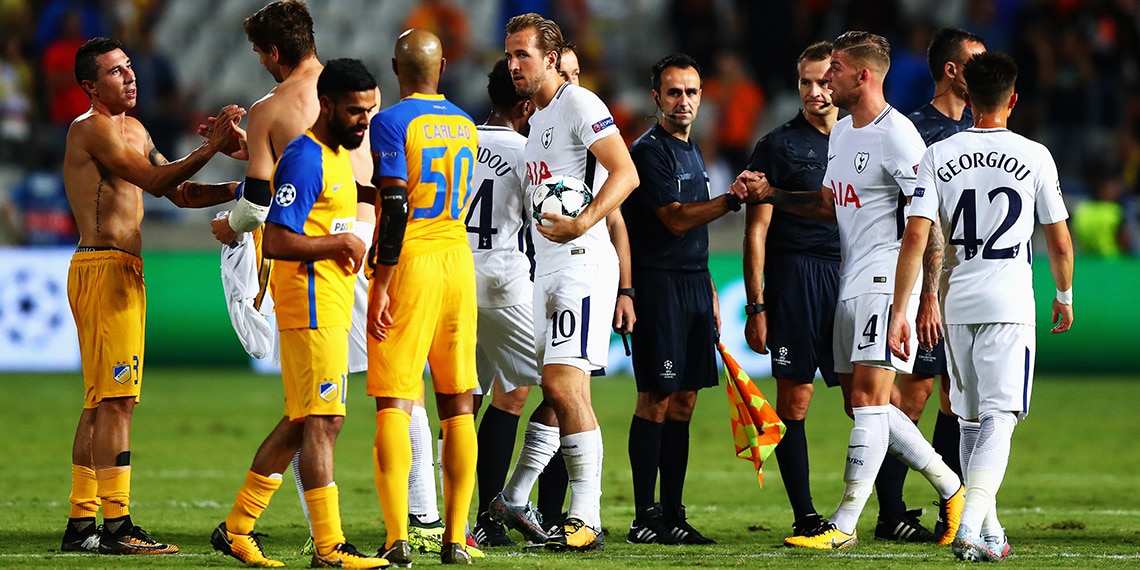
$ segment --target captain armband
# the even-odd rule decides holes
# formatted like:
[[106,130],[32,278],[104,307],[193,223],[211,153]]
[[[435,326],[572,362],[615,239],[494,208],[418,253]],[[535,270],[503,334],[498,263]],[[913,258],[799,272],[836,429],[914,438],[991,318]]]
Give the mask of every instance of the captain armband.
[[377,233],[376,242],[373,247],[371,264],[374,268],[377,264],[391,266],[398,263],[408,219],[408,195],[406,186],[388,186],[379,191],[380,213],[377,223]]
[[236,232],[250,232],[261,226],[265,221],[269,212],[272,195],[268,181],[248,177],[244,182],[242,195],[229,215],[229,225]]

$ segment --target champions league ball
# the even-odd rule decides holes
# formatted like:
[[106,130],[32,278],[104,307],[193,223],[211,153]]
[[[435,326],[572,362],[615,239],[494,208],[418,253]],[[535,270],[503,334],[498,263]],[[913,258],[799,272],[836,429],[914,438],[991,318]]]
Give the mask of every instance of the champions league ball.
[[592,202],[593,194],[589,187],[582,181],[574,177],[562,175],[552,178],[539,185],[532,196],[532,213],[535,221],[545,226],[552,224],[542,218],[542,213],[557,213],[572,217],[576,217]]

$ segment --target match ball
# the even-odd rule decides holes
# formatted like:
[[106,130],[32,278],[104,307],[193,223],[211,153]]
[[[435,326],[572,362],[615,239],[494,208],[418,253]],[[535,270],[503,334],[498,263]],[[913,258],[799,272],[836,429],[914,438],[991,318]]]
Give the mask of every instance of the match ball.
[[593,198],[592,190],[582,181],[572,176],[561,175],[550,179],[538,185],[532,197],[532,211],[533,217],[537,223],[546,226],[553,225],[549,221],[542,218],[542,213],[556,213],[576,218],[591,202]]

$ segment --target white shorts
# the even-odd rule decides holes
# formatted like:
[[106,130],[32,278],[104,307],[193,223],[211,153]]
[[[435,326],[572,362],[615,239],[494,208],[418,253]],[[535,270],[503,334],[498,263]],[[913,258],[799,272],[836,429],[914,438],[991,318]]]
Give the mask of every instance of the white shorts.
[[538,361],[542,364],[563,364],[576,367],[588,373],[605,368],[608,361],[609,341],[618,284],[618,265],[614,263],[571,266],[546,275],[536,276],[534,291],[534,325]]
[[[348,363],[350,373],[367,371],[367,344],[366,340],[367,330],[367,311],[369,280],[365,272],[366,264],[362,263],[357,273],[354,288],[354,301],[353,312],[348,341],[349,353]],[[357,220],[354,225],[354,234],[370,246],[374,237],[374,224]]]
[[1032,389],[1036,347],[1036,326],[1031,324],[994,323],[966,325],[945,325],[947,364],[951,379],[950,396],[952,410],[961,418],[972,420],[979,418],[980,413],[988,411],[1010,411],[1018,414],[1019,419],[1024,419],[1028,413]]
[[259,278],[258,257],[254,240],[249,233],[242,233],[238,235],[236,248],[224,244],[221,250],[221,280],[227,309],[233,328],[246,352],[255,359],[270,357],[273,363],[279,362],[279,337],[273,311],[273,302],[267,287],[263,290]]
[[534,315],[532,302],[525,302],[514,306],[491,308],[480,308],[478,312],[476,362],[479,385],[474,391],[475,395],[491,394],[492,383],[497,379],[505,392],[510,392],[519,387],[540,385],[540,379],[534,333]]
[[[841,374],[852,374],[854,364],[890,369],[906,374],[913,370],[913,352],[910,360],[899,359],[890,352],[887,338],[893,303],[893,294],[870,293],[839,301],[837,306],[834,323],[833,344],[835,371]],[[913,295],[908,305],[907,318],[911,325],[910,346],[917,348],[917,338],[914,325],[917,315],[918,295]]]

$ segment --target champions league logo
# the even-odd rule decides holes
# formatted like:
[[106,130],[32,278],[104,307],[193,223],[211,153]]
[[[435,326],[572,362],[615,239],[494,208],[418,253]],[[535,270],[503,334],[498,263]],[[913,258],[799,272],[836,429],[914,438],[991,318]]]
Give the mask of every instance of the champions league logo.
[[541,137],[541,142],[544,149],[548,149],[552,141],[553,135],[554,127],[550,127],[544,131]]
[[296,188],[291,184],[288,183],[281,186],[277,191],[275,195],[275,201],[279,206],[286,207],[290,205],[295,201],[296,195]]
[[869,153],[865,152],[858,152],[855,157],[854,161],[854,165],[857,172],[861,174],[867,166],[869,159]]
[[48,371],[80,370],[81,366],[76,328],[70,309],[67,292],[68,269],[74,250],[74,246],[55,248],[16,248],[0,247],[0,370]]
[[28,267],[19,269],[0,283],[0,332],[3,336],[4,344],[15,350],[39,351],[49,345],[68,319],[69,307],[64,284],[57,281],[51,276]]

